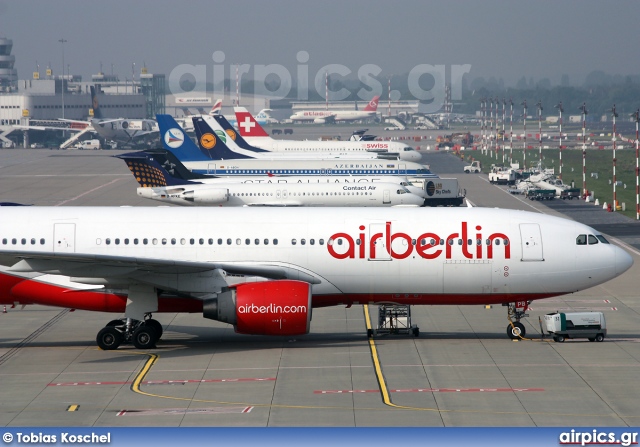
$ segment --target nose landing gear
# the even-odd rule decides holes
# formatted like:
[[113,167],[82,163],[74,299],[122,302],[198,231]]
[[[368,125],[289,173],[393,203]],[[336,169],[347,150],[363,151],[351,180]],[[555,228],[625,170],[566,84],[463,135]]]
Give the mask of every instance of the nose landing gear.
[[514,303],[503,304],[504,306],[508,306],[508,316],[510,323],[507,327],[506,332],[508,337],[513,340],[516,339],[523,339],[526,334],[525,326],[519,320],[524,317],[528,317],[527,311],[530,301],[519,301]]

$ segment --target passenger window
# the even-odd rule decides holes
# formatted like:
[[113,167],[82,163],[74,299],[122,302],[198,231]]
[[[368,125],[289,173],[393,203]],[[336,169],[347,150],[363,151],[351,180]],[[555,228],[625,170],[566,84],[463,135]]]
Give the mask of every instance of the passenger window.
[[241,240],[242,239],[238,238],[236,240],[236,245],[241,245]]
[[254,241],[255,245],[259,245],[260,241],[260,240],[256,238]]
[[296,239],[292,239],[292,245],[296,245],[297,241]]
[[231,245],[232,243],[232,239],[228,238],[227,241],[227,245]]
[[106,245],[110,245],[111,241],[110,237],[109,239],[108,237],[105,241]]
[[127,238],[124,239],[124,244],[127,245],[129,244],[129,239]]
[[115,244],[118,245],[120,244],[120,239],[118,238],[115,239]]
[[587,243],[587,236],[583,234],[581,235],[579,235],[576,239],[576,245],[586,245]]
[[264,245],[268,245],[269,244],[269,240],[265,238],[264,241]]
[[43,238],[40,239],[40,244],[43,245],[45,244],[45,239]]
[[174,245],[176,245],[176,239],[174,238],[171,239],[171,244]]
[[2,244],[5,245],[7,244],[7,239],[5,238],[2,239]]
[[589,245],[593,245],[598,243],[598,239],[593,235],[588,235],[588,243]]
[[143,244],[146,245],[148,244],[148,239],[146,238],[143,239]]
[[245,240],[245,245],[250,245],[250,239],[248,238],[246,239]]
[[139,240],[138,238],[134,238],[133,243],[135,244],[133,245],[137,245],[139,244]]
[[311,244],[309,245],[313,245],[315,244],[315,240],[314,239],[310,239],[309,243]]
[[[96,245],[101,245],[102,241],[100,238],[97,238],[96,241]],[[5,240],[3,240],[3,243],[5,243]]]
[[212,238],[209,238],[208,240],[208,244],[211,245],[213,245],[214,241]]
[[36,244],[36,240],[37,239],[33,238],[31,240],[31,245],[35,245]]
[[278,243],[278,239],[274,239],[273,242],[274,245],[277,245]]

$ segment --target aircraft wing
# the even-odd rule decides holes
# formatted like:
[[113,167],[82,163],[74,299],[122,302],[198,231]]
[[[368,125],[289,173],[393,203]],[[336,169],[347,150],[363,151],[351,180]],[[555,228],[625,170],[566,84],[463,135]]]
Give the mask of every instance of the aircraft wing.
[[199,291],[189,289],[189,283],[196,278],[201,279],[211,275],[216,270],[222,270],[231,274],[262,277],[272,279],[294,279],[316,284],[320,283],[319,278],[296,268],[274,263],[236,262],[221,262],[213,261],[207,262],[172,260],[108,255],[95,255],[71,253],[29,252],[14,251],[3,254],[0,263],[11,266],[8,271],[17,272],[37,272],[62,275],[77,278],[103,278],[107,281],[140,282],[152,284],[160,288],[173,288],[184,292]]

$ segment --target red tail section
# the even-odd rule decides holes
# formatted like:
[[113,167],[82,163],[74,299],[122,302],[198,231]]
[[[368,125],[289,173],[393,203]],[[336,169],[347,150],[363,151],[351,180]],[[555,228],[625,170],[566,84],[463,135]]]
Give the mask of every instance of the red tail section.
[[234,107],[237,123],[237,127],[242,137],[269,137],[268,133],[267,133],[248,111],[243,107]]
[[378,104],[380,96],[375,96],[368,104],[364,109],[364,111],[373,111],[373,112],[377,111]]

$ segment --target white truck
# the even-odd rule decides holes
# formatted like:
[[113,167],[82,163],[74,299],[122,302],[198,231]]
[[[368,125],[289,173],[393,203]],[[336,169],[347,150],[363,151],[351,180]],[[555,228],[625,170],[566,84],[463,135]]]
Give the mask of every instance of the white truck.
[[419,179],[411,178],[410,181],[412,185],[420,188],[419,196],[426,198],[424,205],[433,207],[440,206],[458,206],[462,205],[465,196],[464,192],[459,190],[458,184],[458,180],[454,178],[448,178]]
[[587,338],[591,341],[602,342],[607,334],[606,323],[603,312],[580,312],[566,313],[557,312],[544,315],[545,330],[552,335],[555,342],[564,342],[566,338]]
[[497,166],[493,165],[488,177],[491,184],[515,185],[516,179],[516,174],[513,169],[502,166]]
[[465,173],[479,173],[482,171],[481,162],[478,160],[474,160],[470,165],[466,165],[463,169]]
[[76,146],[77,149],[84,150],[99,150],[100,148],[100,141],[97,139],[89,139],[91,140],[86,140],[79,142]]

